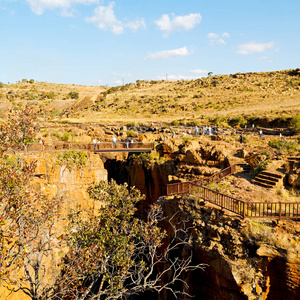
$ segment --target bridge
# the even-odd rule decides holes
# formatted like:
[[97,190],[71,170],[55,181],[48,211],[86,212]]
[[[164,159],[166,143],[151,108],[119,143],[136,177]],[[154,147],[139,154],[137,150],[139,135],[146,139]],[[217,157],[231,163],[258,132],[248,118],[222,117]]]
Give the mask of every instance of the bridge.
[[134,142],[116,142],[115,144],[111,142],[100,142],[100,144],[86,143],[64,142],[56,142],[47,144],[39,143],[33,144],[28,147],[28,151],[38,152],[61,151],[69,151],[73,150],[82,151],[90,151],[95,153],[105,153],[118,152],[139,153],[143,152],[145,153],[149,153],[154,150],[155,142],[140,142],[136,141]]

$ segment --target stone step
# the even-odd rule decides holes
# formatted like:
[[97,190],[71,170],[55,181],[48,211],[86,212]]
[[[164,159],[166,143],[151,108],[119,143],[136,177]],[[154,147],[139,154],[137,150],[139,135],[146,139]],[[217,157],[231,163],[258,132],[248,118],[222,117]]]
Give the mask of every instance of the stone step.
[[267,184],[262,182],[257,181],[256,182],[254,178],[251,182],[254,184],[258,185],[259,186],[265,187],[266,188],[270,188],[271,189],[275,187],[272,185]]
[[277,182],[276,182],[269,180],[261,178],[259,178],[258,176],[254,178],[251,182],[256,184],[258,183],[262,183],[267,185],[274,186],[272,187],[276,186]]
[[286,158],[289,160],[300,161],[300,157],[298,156],[293,156]]
[[259,174],[264,175],[280,179],[281,179],[285,176],[282,174],[276,173],[267,171],[263,171]]
[[277,183],[275,182],[277,182],[281,179],[265,175],[261,173],[259,174],[254,178],[256,179],[260,179],[269,181]]

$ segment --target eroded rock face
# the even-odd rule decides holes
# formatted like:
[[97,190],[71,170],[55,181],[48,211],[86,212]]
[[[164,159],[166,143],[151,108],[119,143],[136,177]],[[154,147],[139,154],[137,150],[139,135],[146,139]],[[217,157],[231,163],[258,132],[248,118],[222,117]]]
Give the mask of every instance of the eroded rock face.
[[[94,155],[92,152],[88,152],[87,163],[83,167],[79,168],[74,167],[70,170],[63,166],[56,164],[57,153],[52,152],[48,153],[44,152],[34,156],[32,155],[26,158],[27,161],[33,160],[37,162],[36,176],[32,183],[36,190],[46,194],[50,197],[63,196],[62,213],[62,219],[56,223],[55,229],[58,236],[65,236],[65,223],[64,218],[67,214],[72,206],[80,205],[85,208],[89,203],[90,198],[86,190],[88,186],[94,182],[98,182],[102,180],[107,180],[107,172],[104,168],[103,162],[98,155]],[[58,247],[53,249],[47,256],[43,257],[42,262],[45,266],[46,273],[41,282],[51,282],[59,273],[59,264],[63,252],[68,250],[65,245],[63,248]],[[0,285],[0,299],[15,300],[28,300],[30,298],[20,291],[11,294],[5,287]],[[24,272],[21,268],[19,272]]]
[[[167,197],[162,203],[166,216],[171,217],[177,212],[176,217],[178,221],[185,219],[189,213],[195,227],[190,238],[193,249],[194,263],[207,263],[205,271],[197,271],[188,275],[184,278],[190,285],[189,293],[197,299],[231,299],[235,300],[248,299],[276,299],[290,299],[294,300],[299,299],[300,287],[300,254],[298,249],[288,247],[284,248],[268,244],[259,243],[248,234],[248,221],[226,215],[220,210],[204,206],[196,199],[181,197]],[[277,230],[286,230],[283,225]],[[298,230],[293,231],[297,234]],[[166,222],[164,226],[168,226]]]
[[94,182],[107,181],[107,170],[105,170],[102,160],[92,152],[87,152],[87,161],[86,165],[79,167],[74,166],[70,169],[63,165],[58,165],[56,162],[57,153],[47,153],[40,153],[35,156],[31,156],[26,160],[35,160],[37,163],[36,174],[37,176],[33,183],[34,185],[40,192],[48,194],[51,198],[63,193],[65,201],[71,201],[74,203],[84,204],[90,199],[86,191],[87,187]]

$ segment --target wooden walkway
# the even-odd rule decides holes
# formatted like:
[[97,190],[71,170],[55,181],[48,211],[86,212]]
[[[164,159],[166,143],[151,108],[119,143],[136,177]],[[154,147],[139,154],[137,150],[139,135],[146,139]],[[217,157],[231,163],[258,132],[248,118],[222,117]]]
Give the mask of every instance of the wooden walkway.
[[243,218],[275,218],[280,219],[284,218],[289,219],[300,219],[300,203],[294,202],[254,202],[244,201],[212,190],[201,185],[213,182],[219,182],[222,178],[235,172],[235,164],[207,178],[201,179],[197,181],[182,182],[173,184],[167,184],[167,195],[188,193],[192,193],[202,199],[238,215]]
[[135,142],[131,143],[121,142],[116,142],[116,146],[111,142],[101,142],[95,148],[93,143],[82,143],[60,142],[56,142],[58,143],[44,144],[39,143],[28,146],[28,151],[38,152],[59,151],[69,151],[73,150],[78,151],[90,151],[96,153],[124,152],[140,153],[143,152],[149,153],[154,150],[154,146],[155,146],[154,142]]

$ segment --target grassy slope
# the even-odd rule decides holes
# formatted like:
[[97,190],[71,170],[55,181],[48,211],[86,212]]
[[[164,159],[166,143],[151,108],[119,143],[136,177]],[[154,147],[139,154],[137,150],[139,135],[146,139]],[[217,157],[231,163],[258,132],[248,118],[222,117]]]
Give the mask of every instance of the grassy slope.
[[[182,120],[182,119],[193,120],[221,117],[249,116],[274,118],[284,116],[291,116],[300,112],[300,72],[293,70],[213,76],[195,80],[171,82],[159,81],[138,81],[137,83],[109,89],[104,87],[67,85],[44,83],[22,83],[6,85],[0,89],[0,107],[3,111],[13,103],[28,101],[38,104],[51,105],[61,111],[65,107],[70,107],[75,101],[68,98],[68,92],[77,91],[81,99],[88,96],[97,101],[95,106],[80,106],[80,109],[74,109],[69,116],[75,121],[98,121],[102,120],[121,121],[134,121],[147,122]],[[47,98],[47,93],[54,92],[54,99]],[[109,92],[106,96],[100,93],[106,90]]]

